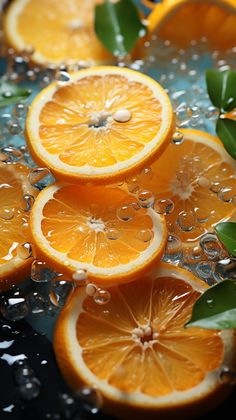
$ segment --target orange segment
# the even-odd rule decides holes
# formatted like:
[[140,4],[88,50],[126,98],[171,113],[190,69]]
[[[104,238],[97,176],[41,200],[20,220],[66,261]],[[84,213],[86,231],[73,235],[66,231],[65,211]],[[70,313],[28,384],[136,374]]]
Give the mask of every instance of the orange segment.
[[[46,163],[58,178],[80,182],[88,180],[94,182],[111,182],[116,179],[120,179],[149,161],[153,161],[166,147],[172,134],[173,126],[173,113],[168,97],[158,83],[143,74],[127,69],[112,67],[101,67],[81,71],[73,75],[70,83],[60,87],[54,83],[40,93],[33,102],[27,118],[27,135],[30,148],[36,161]],[[120,113],[129,116],[123,122],[118,118]]]
[[6,14],[4,27],[8,42],[18,51],[33,48],[34,52],[31,58],[36,62],[42,64],[53,63],[57,64],[64,63],[76,63],[79,61],[84,61],[90,64],[108,61],[112,61],[112,55],[107,52],[97,37],[94,30],[94,9],[97,4],[102,3],[102,0],[62,0],[59,2],[55,0],[40,0],[15,0],[9,7]]
[[[170,214],[166,216],[170,231],[175,233],[184,241],[190,243],[195,241],[205,232],[213,229],[214,225],[222,220],[230,217],[234,210],[234,207],[227,198],[236,194],[236,165],[234,160],[228,155],[220,141],[216,138],[208,134],[195,130],[182,130],[184,134],[184,142],[179,145],[170,144],[167,149],[160,158],[152,167],[152,177],[141,177],[138,182],[141,189],[152,191],[155,195],[156,201],[168,199],[174,203],[174,209]],[[225,188],[225,199],[219,199],[218,194],[220,190],[224,191]]]
[[156,34],[164,40],[169,40],[178,46],[187,47],[192,40],[197,41],[206,36],[209,47],[214,49],[235,47],[236,4],[234,0],[215,0],[211,1],[203,0],[163,0],[161,3],[155,6],[152,12],[148,17],[149,27],[150,32]]
[[[0,229],[1,233],[0,250],[0,292],[6,289],[12,284],[21,280],[28,273],[29,265],[33,260],[30,258],[22,259],[17,251],[18,246],[30,241],[30,234],[28,226],[29,218],[29,211],[25,211],[27,206],[24,200],[24,195],[30,195],[35,198],[37,191],[30,184],[27,178],[29,171],[26,167],[18,163],[12,164],[6,164],[0,163]],[[27,250],[26,255],[27,258]]]
[[[80,187],[73,185],[65,185],[57,183],[45,189],[40,193],[32,211],[31,222],[32,234],[39,252],[43,257],[61,270],[66,270],[71,275],[78,269],[87,269],[89,276],[98,282],[110,284],[116,281],[125,282],[150,265],[154,264],[161,257],[166,239],[166,230],[163,218],[157,215],[153,209],[134,209],[134,198],[118,188],[92,187]],[[139,236],[139,232],[145,228],[149,234],[149,238],[144,240]]]
[[218,380],[219,370],[223,365],[225,358],[229,357],[229,363],[234,363],[231,352],[234,338],[234,331],[221,332],[196,328],[185,329],[184,325],[191,315],[192,306],[207,286],[188,272],[177,267],[161,263],[155,270],[131,283],[110,287],[111,298],[106,307],[96,304],[91,297],[86,296],[86,292],[80,289],[75,292],[70,301],[59,316],[54,337],[54,346],[58,363],[65,378],[73,389],[78,389],[83,384],[93,385],[102,392],[104,399],[104,410],[114,415],[117,411],[144,418],[143,409],[147,416],[151,412],[161,418],[171,418],[171,414],[185,415],[178,418],[192,418],[191,413],[196,415],[195,409],[202,414],[210,400],[214,401],[215,393],[223,389]]

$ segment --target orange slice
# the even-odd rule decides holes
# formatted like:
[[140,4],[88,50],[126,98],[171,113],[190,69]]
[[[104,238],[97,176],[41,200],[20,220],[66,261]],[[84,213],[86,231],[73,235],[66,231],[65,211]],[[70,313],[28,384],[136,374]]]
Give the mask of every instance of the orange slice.
[[215,137],[211,135],[197,130],[183,129],[184,139],[183,143],[178,145],[170,144],[158,161],[152,167],[152,175],[143,176],[137,181],[141,190],[149,190],[153,192],[156,198],[154,208],[160,213],[167,213],[166,217],[170,232],[174,232],[179,236],[181,240],[189,244],[196,241],[202,234],[210,230],[211,231],[216,223],[228,219],[234,211],[235,208],[231,201],[236,192],[236,162],[228,154],[219,140]]
[[84,182],[109,183],[123,178],[159,156],[168,144],[173,130],[173,111],[167,95],[160,85],[152,79],[138,72],[124,68],[112,67],[99,67],[80,71],[72,75],[71,82],[63,86],[53,83],[36,97],[31,106],[27,119],[26,126],[28,141],[32,154],[35,160],[49,167],[57,178],[73,182]]
[[219,332],[197,328],[184,328],[184,325],[190,317],[193,304],[207,286],[187,271],[174,266],[162,263],[152,272],[128,284],[115,286],[109,289],[111,296],[110,301],[104,306],[99,305],[81,289],[77,289],[69,302],[62,311],[57,322],[54,339],[54,347],[58,363],[62,373],[68,383],[76,391],[84,384],[96,387],[104,396],[104,411],[122,418],[144,419],[153,414],[155,418],[192,418],[221,402],[226,392],[219,379],[221,368],[225,362],[229,368],[234,361],[234,331]]
[[5,18],[4,25],[5,32],[8,43],[19,52],[26,50],[33,50],[32,60],[43,65],[50,63],[58,65],[63,63],[68,64],[84,61],[88,64],[91,64],[112,61],[112,55],[107,52],[97,37],[94,31],[94,11],[95,5],[103,2],[103,0],[60,0],[59,2],[56,0],[14,0],[8,8]]
[[167,237],[167,233],[164,218],[157,215],[152,208],[140,209],[133,197],[120,189],[100,187],[81,187],[73,185],[56,183],[41,191],[36,200],[31,215],[31,226],[32,234],[39,255],[60,272],[65,272],[71,276],[78,270],[87,270],[89,278],[101,285],[108,285],[118,282],[126,282],[153,265],[161,258]]
[[164,40],[169,40],[178,46],[187,47],[192,40],[198,41],[205,36],[209,46],[214,49],[224,48],[230,48],[235,46],[236,7],[235,0],[163,0],[161,3],[156,5],[151,13],[148,17],[149,29],[150,33],[154,33]]
[[28,226],[30,209],[30,205],[36,195],[37,191],[30,184],[27,177],[29,172],[28,168],[18,163],[12,164],[5,164],[0,162],[0,292],[7,289],[13,284],[17,283],[24,278],[25,278],[29,271],[29,266],[32,261],[30,249],[30,234]]

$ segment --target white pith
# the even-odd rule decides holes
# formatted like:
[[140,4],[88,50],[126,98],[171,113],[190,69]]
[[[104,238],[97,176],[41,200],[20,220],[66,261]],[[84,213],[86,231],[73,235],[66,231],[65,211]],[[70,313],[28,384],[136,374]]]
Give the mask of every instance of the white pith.
[[[173,406],[181,405],[204,397],[220,385],[220,367],[214,371],[207,374],[203,381],[198,385],[186,391],[174,391],[167,395],[160,397],[152,397],[137,391],[129,393],[119,390],[105,381],[107,380],[100,380],[93,374],[84,362],[82,355],[83,348],[79,344],[76,331],[76,324],[79,316],[83,311],[83,302],[86,297],[86,292],[81,290],[80,294],[75,294],[70,302],[70,316],[64,321],[63,330],[64,338],[67,345],[67,352],[73,362],[73,368],[82,379],[88,384],[96,387],[107,397],[117,401],[130,405],[150,407]],[[231,366],[233,362],[234,332],[229,330],[219,333],[224,343],[225,351],[224,359],[221,365]],[[167,277],[180,278],[180,270],[168,264],[161,264],[153,271],[156,277]],[[197,291],[203,292],[206,286],[194,281],[193,276],[182,269],[181,279],[185,280]],[[142,331],[138,327],[134,334],[142,336]],[[146,347],[143,343],[144,348],[152,345],[151,341]],[[159,338],[154,336],[154,341]]]

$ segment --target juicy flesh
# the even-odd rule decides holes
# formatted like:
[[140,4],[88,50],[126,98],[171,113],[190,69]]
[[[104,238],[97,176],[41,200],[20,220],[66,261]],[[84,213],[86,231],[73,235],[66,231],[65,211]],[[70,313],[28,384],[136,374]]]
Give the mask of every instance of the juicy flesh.
[[[110,189],[95,187],[91,190],[87,188],[72,186],[66,186],[57,191],[44,207],[42,224],[41,225],[43,234],[51,246],[56,250],[64,254],[73,260],[93,265],[99,267],[114,267],[120,264],[126,264],[135,259],[150,245],[150,242],[144,242],[138,238],[138,232],[144,228],[152,230],[153,226],[151,218],[147,214],[147,210],[141,209],[136,212],[134,218],[128,221],[122,221],[117,218],[116,212],[119,207],[129,204],[132,198],[125,193],[118,189]],[[107,237],[107,230],[114,229],[118,234],[118,239],[112,240]]]
[[236,16],[235,9],[234,11],[226,6],[223,1],[217,4],[204,0],[195,2],[186,2],[175,10],[174,9],[173,13],[164,20],[160,28],[160,34],[163,39],[167,39],[173,41],[175,44],[184,46],[189,44],[189,40],[196,40],[197,41],[204,37],[206,38],[209,45],[213,48],[227,48],[235,46],[235,36]]
[[[221,156],[209,146],[203,143],[198,143],[190,140],[186,137],[183,143],[177,146],[171,144],[152,167],[152,171],[153,175],[146,180],[145,177],[140,178],[140,187],[147,189],[153,192],[157,199],[171,199],[175,206],[173,212],[167,216],[167,220],[171,229],[175,229],[176,233],[184,240],[194,241],[202,234],[206,231],[211,229],[213,224],[217,223],[228,216],[233,212],[234,206],[228,202],[221,201],[218,197],[217,193],[210,190],[212,183],[218,192],[222,188],[232,188],[231,195],[236,194],[235,169],[231,167],[228,163],[223,162]],[[186,232],[178,228],[178,216],[182,211],[188,214],[185,221],[189,228]],[[190,218],[194,222],[191,230]]]
[[77,337],[80,345],[83,349],[83,358],[86,365],[99,379],[103,380],[123,391],[130,392],[138,391],[151,396],[163,396],[175,390],[180,391],[185,391],[199,384],[204,378],[206,373],[217,368],[223,360],[223,343],[217,332],[195,328],[184,329],[184,324],[189,319],[193,304],[200,295],[192,287],[183,280],[164,277],[155,279],[145,278],[128,284],[114,287],[110,290],[112,298],[105,308],[98,305],[90,298],[86,298],[83,305],[83,311],[80,315],[77,322]]
[[[62,162],[71,166],[83,166],[88,165],[99,168],[113,165],[131,158],[143,150],[145,146],[155,137],[161,127],[161,105],[149,88],[141,83],[130,81],[121,75],[106,75],[85,77],[70,86],[61,87],[53,96],[51,101],[45,104],[40,115],[40,126],[39,133],[43,147],[53,155],[57,155]],[[131,111],[132,117],[128,122],[122,123],[115,121],[112,116],[118,111],[124,109]]]
[[[16,249],[19,244],[29,241],[29,230],[28,228],[29,214],[20,209],[20,204],[22,201],[23,194],[28,191],[23,191],[22,183],[18,177],[16,177],[12,171],[8,170],[8,165],[0,164],[0,229],[1,233],[0,252],[0,265],[4,265],[14,258],[16,254]],[[20,165],[14,165],[17,172],[17,167],[20,171]],[[8,214],[12,214],[12,218],[6,219]],[[21,175],[25,176],[25,170],[23,170]]]
[[16,28],[18,33],[26,45],[33,47],[35,51],[43,56],[45,60],[52,61],[76,61],[80,60],[91,61],[103,61],[109,59],[110,55],[104,48],[96,36],[93,28],[94,24],[94,9],[96,4],[102,3],[102,0],[62,0],[58,2],[57,0],[39,0],[29,0],[21,13],[20,13]]

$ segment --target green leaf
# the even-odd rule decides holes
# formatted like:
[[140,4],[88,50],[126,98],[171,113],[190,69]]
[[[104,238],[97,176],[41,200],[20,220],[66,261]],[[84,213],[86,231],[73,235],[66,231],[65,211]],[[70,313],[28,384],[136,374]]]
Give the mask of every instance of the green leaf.
[[230,253],[234,256],[236,256],[236,223],[232,222],[224,222],[217,224],[215,227],[216,232],[219,238],[224,245]]
[[184,325],[187,327],[199,327],[209,329],[227,329],[236,328],[236,282],[231,280],[226,280],[207,290],[195,303],[193,307],[191,319]]
[[231,119],[223,118],[219,118],[217,122],[216,129],[216,131],[219,137],[223,143],[225,148],[230,155],[235,159],[236,159],[236,121]]
[[106,48],[116,56],[124,56],[132,50],[140,36],[144,36],[146,32],[146,28],[141,22],[138,11],[136,7],[131,0],[120,0],[115,3],[107,0],[102,4],[96,6],[95,13],[95,30],[98,37]]
[[236,71],[224,71],[224,72],[211,69],[206,71],[206,80],[208,93],[213,104],[213,105],[222,110],[222,109],[228,112],[236,107]]
[[0,107],[5,107],[18,102],[18,101],[25,100],[31,93],[32,92],[28,89],[22,88],[22,87],[7,83],[8,82],[0,82]]

